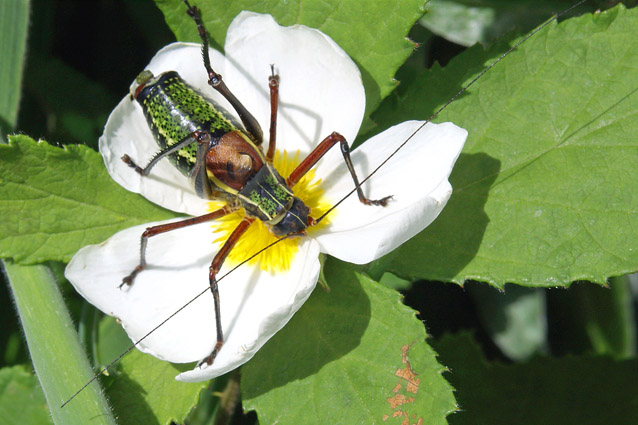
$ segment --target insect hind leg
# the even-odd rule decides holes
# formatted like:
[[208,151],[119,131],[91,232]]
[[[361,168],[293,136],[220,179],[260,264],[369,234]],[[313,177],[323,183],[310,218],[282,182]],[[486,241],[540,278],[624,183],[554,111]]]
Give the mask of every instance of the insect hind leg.
[[234,230],[214,258],[211,263],[209,270],[209,283],[211,292],[214,300],[216,331],[217,329],[216,339],[216,343],[211,353],[197,364],[199,368],[205,364],[211,365],[222,347],[224,342],[223,332],[221,323],[220,304],[220,299],[218,289],[218,283],[216,277],[220,270],[227,256],[235,246],[237,242],[255,220],[255,218],[245,217]]

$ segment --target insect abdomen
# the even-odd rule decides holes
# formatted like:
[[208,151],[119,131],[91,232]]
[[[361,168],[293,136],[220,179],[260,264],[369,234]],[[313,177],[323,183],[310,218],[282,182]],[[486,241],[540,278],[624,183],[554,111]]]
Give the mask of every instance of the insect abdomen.
[[[151,130],[157,142],[162,149],[176,144],[191,136],[194,131],[207,131],[211,133],[212,138],[217,139],[227,133],[238,129],[235,125],[209,101],[184,82],[177,72],[170,71],[162,74],[147,83],[138,91],[136,98],[143,110]],[[195,165],[196,159],[197,143],[191,143],[175,153],[169,155],[170,159],[181,172],[188,176]]]

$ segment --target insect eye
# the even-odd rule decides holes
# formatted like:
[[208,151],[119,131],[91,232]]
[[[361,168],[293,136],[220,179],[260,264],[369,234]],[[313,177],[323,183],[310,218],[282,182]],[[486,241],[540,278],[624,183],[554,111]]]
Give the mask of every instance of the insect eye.
[[199,131],[195,131],[194,134],[197,142],[202,143],[206,143],[208,142],[210,138],[210,134],[209,133],[205,131],[201,132]]

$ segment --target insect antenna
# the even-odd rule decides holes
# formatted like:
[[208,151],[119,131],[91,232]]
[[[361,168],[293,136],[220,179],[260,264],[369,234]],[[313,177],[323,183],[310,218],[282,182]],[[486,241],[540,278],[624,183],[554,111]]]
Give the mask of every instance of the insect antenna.
[[589,0],[581,0],[568,8],[554,15],[525,36],[497,58],[485,68],[467,84],[463,87],[437,110],[411,134],[384,160],[369,174],[360,181],[359,185],[354,188],[316,219],[317,224],[350,196],[376,173],[391,159],[423,128],[434,119],[454,101],[487,73],[492,68],[531,37],[551,23]]
[[[61,404],[61,409],[62,408],[75,398],[81,392],[101,375],[106,372],[127,354],[131,351],[153,333],[171,319],[185,309],[205,293],[209,292],[210,288],[208,286],[204,289],[176,311],[171,314],[165,319],[139,339],[132,344],[124,351],[107,365],[103,367],[85,384],[72,395],[71,397]],[[274,241],[262,248],[233,267],[227,272],[219,277],[216,281],[220,282],[242,265],[248,262],[273,246],[291,237],[295,236],[295,234],[289,234]]]
[[[492,62],[439,108],[415,130],[384,160],[357,185],[315,220],[316,224],[321,221],[356,191],[375,174],[391,159],[422,129],[481,78],[498,63],[534,35],[559,18],[585,3],[589,0],[580,0],[566,9],[554,15],[526,35]],[[182,311],[204,294],[210,291],[209,285],[183,306],[174,312],[143,336],[132,344],[116,358],[97,372],[93,377],[62,404],[61,409],[70,402],[101,375],[107,371],[155,331]],[[238,268],[272,247],[297,234],[293,233],[283,236],[267,245],[237,264],[224,274],[216,279],[218,283]]]

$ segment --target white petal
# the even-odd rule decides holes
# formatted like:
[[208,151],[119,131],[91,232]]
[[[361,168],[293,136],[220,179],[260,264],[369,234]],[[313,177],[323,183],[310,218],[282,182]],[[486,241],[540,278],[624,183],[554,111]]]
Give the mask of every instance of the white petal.
[[244,105],[259,121],[266,136],[268,132],[270,111],[268,78],[271,74],[271,64],[275,65],[275,71],[280,77],[280,104],[277,127],[277,146],[292,151],[299,149],[306,154],[332,132],[337,130],[352,143],[358,131],[365,110],[365,95],[358,68],[342,49],[329,37],[317,30],[298,25],[287,27],[280,27],[270,15],[261,15],[250,12],[241,12],[229,27],[225,48],[227,58],[231,63],[224,76],[229,88],[251,86],[250,92],[237,94]]
[[[216,342],[213,299],[208,287],[208,267],[218,248],[210,244],[213,238],[209,222],[152,237],[149,241],[147,254],[148,268],[139,274],[131,288],[122,290],[118,287],[123,277],[132,271],[138,261],[139,237],[147,225],[130,228],[118,233],[103,244],[85,247],[76,254],[65,271],[66,276],[80,294],[101,310],[120,319],[130,338],[134,341],[139,340],[201,292],[205,293],[156,330],[139,344],[138,348],[161,359],[179,363],[197,361],[209,355]],[[310,294],[315,285],[319,271],[318,245],[308,237],[302,245],[290,272],[284,275],[270,275],[252,267],[242,266],[221,281],[219,285],[222,321],[226,342],[212,367],[183,374],[186,380],[198,380],[209,379],[233,369],[247,361],[269,338],[287,322]],[[224,266],[220,276],[232,267]]]
[[[159,149],[139,105],[126,96],[112,112],[107,122],[104,133],[99,142],[101,152],[108,170],[113,179],[128,190],[142,195],[151,201],[168,209],[193,215],[203,214],[207,208],[207,202],[197,196],[189,179],[180,172],[166,159],[161,160],[152,170],[149,176],[142,177],[124,163],[120,158],[126,153],[139,165],[144,167]],[[230,105],[214,90],[206,85],[207,78],[201,57],[201,48],[195,43],[173,43],[160,50],[145,69],[149,69],[156,75],[169,70],[175,70],[190,84],[197,88],[208,97],[226,107]],[[224,68],[224,57],[218,52],[210,49],[212,66],[220,69]]]
[[[394,196],[386,207],[367,206],[360,203],[355,193],[339,206],[330,220],[330,225],[314,235],[321,246],[322,251],[346,261],[360,264],[369,262],[391,251],[421,231],[437,217],[451,195],[451,187],[447,179],[467,137],[467,131],[451,123],[429,124],[419,132],[363,186],[364,194],[371,199],[379,199],[389,195]],[[422,122],[410,121],[391,128],[369,140],[353,153],[352,157],[358,176],[362,179],[370,173],[419,127]],[[317,175],[324,179],[325,196],[334,202],[353,189],[354,185],[338,152],[331,153],[330,157],[324,158],[317,168]]]
[[[309,297],[316,284],[320,272],[319,256],[319,245],[311,238],[304,239],[290,269],[287,273],[271,274],[261,271],[255,271],[252,276],[245,275],[244,282],[240,283],[244,288],[241,292],[231,290],[229,285],[235,285],[235,277],[233,283],[223,282],[220,286],[220,296],[222,304],[222,320],[227,316],[234,315],[230,325],[223,324],[226,334],[225,342],[218,356],[212,365],[182,373],[176,379],[186,382],[195,382],[213,378],[228,372],[248,361],[267,341],[287,323]],[[238,310],[241,314],[233,313]]]
[[[148,269],[138,275],[130,289],[119,289],[122,279],[134,269],[139,260],[140,237],[145,228],[159,223],[150,223],[122,230],[102,244],[84,247],[73,257],[64,274],[81,295],[105,313],[120,319],[132,340],[137,341],[208,286],[207,269],[216,248],[211,245],[212,237],[209,222],[156,236],[149,239],[147,254]],[[173,318],[141,343],[137,348],[163,359],[175,362],[188,362],[197,360],[210,350],[211,337],[214,333],[212,296],[206,292],[195,303]],[[196,330],[191,324],[200,320]]]

